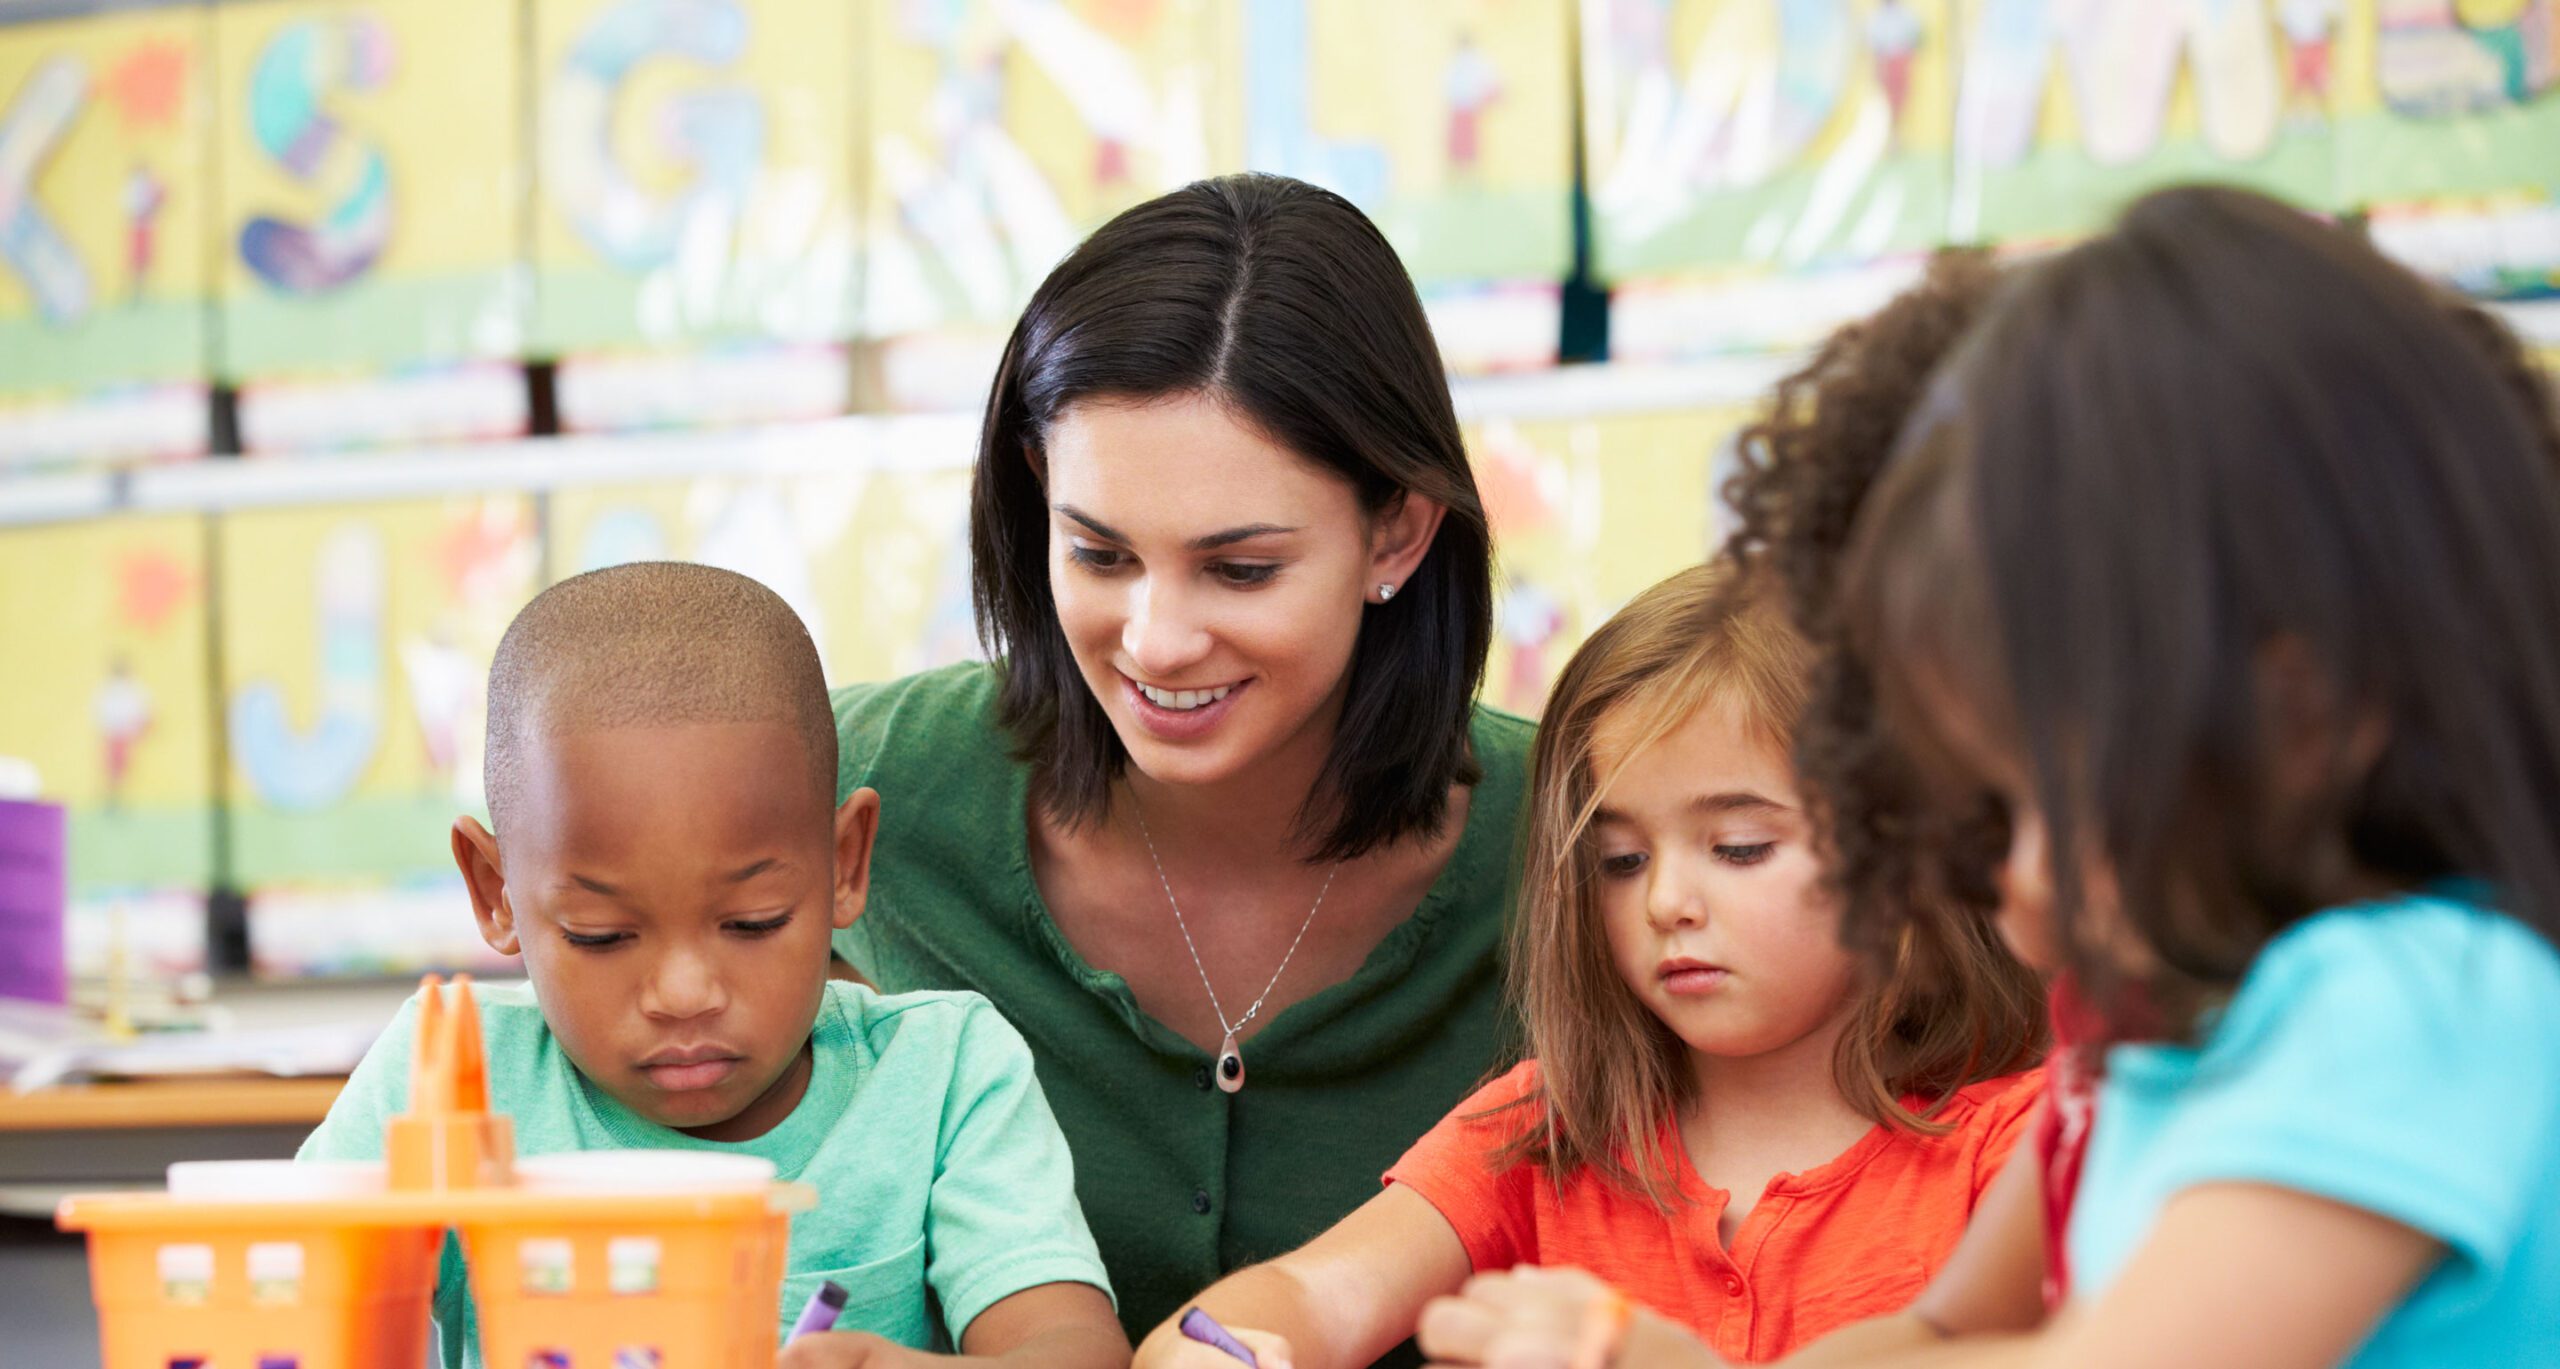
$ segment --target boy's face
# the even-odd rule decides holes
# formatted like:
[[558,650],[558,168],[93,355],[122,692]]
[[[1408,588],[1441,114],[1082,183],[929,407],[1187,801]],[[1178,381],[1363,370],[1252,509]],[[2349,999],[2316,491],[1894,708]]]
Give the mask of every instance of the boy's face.
[[487,942],[502,954],[521,954],[548,1024],[575,1065],[611,1096],[652,1121],[711,1140],[759,1137],[787,1116],[805,1090],[810,1068],[806,1048],[828,971],[831,932],[851,925],[862,908],[878,799],[863,789],[831,814],[808,783],[806,742],[780,722],[580,730],[527,738],[502,844],[469,817],[456,822],[454,842]]

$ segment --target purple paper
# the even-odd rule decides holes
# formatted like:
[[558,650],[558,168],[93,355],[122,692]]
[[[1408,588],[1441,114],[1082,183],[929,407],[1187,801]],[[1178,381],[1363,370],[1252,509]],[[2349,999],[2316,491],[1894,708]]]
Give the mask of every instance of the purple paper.
[[69,1000],[65,945],[65,814],[58,805],[0,800],[0,996],[61,1005]]

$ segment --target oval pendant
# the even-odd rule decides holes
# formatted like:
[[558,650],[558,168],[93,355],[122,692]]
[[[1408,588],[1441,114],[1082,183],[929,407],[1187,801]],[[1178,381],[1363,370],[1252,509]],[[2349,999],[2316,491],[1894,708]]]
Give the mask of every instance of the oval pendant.
[[1230,1032],[1223,1040],[1216,1067],[1216,1080],[1219,1088],[1229,1094],[1239,1093],[1245,1082],[1244,1064],[1234,1035]]

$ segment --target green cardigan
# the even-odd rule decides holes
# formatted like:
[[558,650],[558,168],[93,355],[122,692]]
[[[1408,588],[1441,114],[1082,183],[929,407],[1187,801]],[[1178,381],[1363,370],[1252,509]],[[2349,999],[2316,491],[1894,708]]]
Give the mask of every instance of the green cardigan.
[[1134,1341],[1225,1272],[1293,1250],[1379,1190],[1382,1173],[1477,1084],[1511,1060],[1517,1042],[1501,993],[1502,948],[1526,798],[1531,723],[1480,706],[1470,732],[1483,772],[1453,856],[1418,908],[1388,934],[1352,977],[1286,1009],[1252,1038],[1249,1087],[1232,1096],[1212,1087],[1209,1055],[1145,1014],[1119,976],[1091,968],[1059,932],[1034,883],[1028,849],[1028,773],[996,719],[997,671],[975,663],[834,692],[840,740],[839,798],[864,785],[880,792],[883,808],[866,913],[836,941],[838,953],[885,992],[970,988],[988,996],[1029,1042],[1040,1082],[1074,1153],[1076,1186]]

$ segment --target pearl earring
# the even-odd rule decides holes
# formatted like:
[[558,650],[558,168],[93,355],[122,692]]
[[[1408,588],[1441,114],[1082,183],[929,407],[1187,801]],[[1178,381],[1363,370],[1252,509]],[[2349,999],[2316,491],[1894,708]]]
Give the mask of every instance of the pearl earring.
[[1392,599],[1397,591],[1397,586],[1392,583],[1380,583],[1377,587],[1378,600],[1382,604]]

